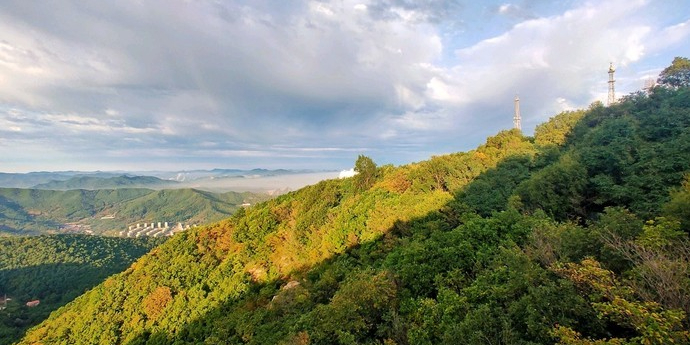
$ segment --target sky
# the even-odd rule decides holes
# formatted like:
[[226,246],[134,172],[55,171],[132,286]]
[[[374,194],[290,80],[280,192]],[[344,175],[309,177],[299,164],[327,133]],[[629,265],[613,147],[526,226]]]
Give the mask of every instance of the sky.
[[447,153],[470,150],[483,143],[486,137],[511,128],[515,96],[519,94],[524,134],[531,135],[535,126],[562,111],[588,107],[594,101],[606,102],[609,62],[616,68],[616,96],[620,96],[642,89],[646,80],[654,78],[677,56],[690,57],[690,7],[686,0],[625,0],[571,1],[533,0],[501,1],[443,0],[321,0],[317,1],[221,0],[134,0],[102,1],[92,0],[2,1],[0,5],[0,172],[76,170],[178,170],[222,168],[350,169],[359,154],[370,156],[378,164],[404,164]]

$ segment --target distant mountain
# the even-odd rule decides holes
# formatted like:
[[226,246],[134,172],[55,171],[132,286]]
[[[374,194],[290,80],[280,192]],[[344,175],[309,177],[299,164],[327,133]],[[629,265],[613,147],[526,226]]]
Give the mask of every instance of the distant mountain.
[[532,138],[515,129],[496,134],[475,150],[450,154],[399,167],[377,166],[363,155],[357,162],[359,174],[347,179],[330,179],[237,212],[226,221],[180,233],[123,271],[51,314],[47,320],[30,330],[19,344],[524,344],[687,344],[690,337],[690,279],[690,210],[690,88],[680,88],[657,88],[627,97],[608,107],[596,102],[587,110],[562,113],[536,128]]
[[78,189],[86,189],[90,190],[105,189],[130,188],[150,188],[173,187],[176,183],[175,181],[163,180],[159,178],[151,176],[138,176],[120,175],[122,176],[109,177],[87,176],[77,176],[64,180],[55,180],[45,183],[38,184],[32,187],[36,189],[65,190]]
[[68,171],[60,171],[58,172],[41,172],[19,173],[0,173],[0,187],[5,188],[29,188],[39,184],[48,183],[52,181],[64,181],[76,177],[84,176],[106,178],[120,176],[124,173],[106,172],[90,172]]
[[231,191],[249,191],[275,194],[279,190],[293,190],[325,179],[337,177],[337,172],[321,170],[255,169],[250,170],[217,168],[209,170],[155,171],[142,171],[94,172],[72,171],[17,173],[0,173],[0,188],[28,188],[58,190],[83,189],[149,188],[154,189],[177,188],[192,188],[211,191],[216,193]]
[[180,181],[186,181],[195,180],[200,178],[242,176],[247,175],[273,176],[277,175],[296,174],[318,172],[311,170],[263,169],[259,168],[255,169],[229,169],[215,168],[217,169],[203,170],[159,171],[125,171],[111,172],[97,171],[93,172],[77,171],[57,171],[53,172],[47,171],[23,173],[8,173],[0,172],[0,187],[9,188],[30,188],[38,185],[50,183],[53,181],[65,181],[76,178],[83,177],[90,177],[107,179],[125,176],[134,177],[145,177],[152,176],[163,180]]
[[147,222],[164,222],[194,224],[201,224],[218,220],[228,217],[245,203],[251,204],[268,199],[269,195],[261,194],[229,192],[220,194],[192,189],[176,189],[155,191],[150,189],[132,189],[128,188],[116,189],[55,191],[56,190],[0,188],[0,233],[19,235],[35,235],[49,233],[62,233],[72,231],[100,234],[105,233],[115,234],[133,224]]
[[192,170],[184,171],[162,172],[143,172],[140,174],[144,174],[158,177],[162,179],[178,181],[179,182],[189,182],[199,180],[238,177],[255,177],[259,176],[263,177],[274,176],[298,174],[313,173],[318,172],[313,170],[298,170],[276,169],[274,170],[258,168],[249,170],[233,169],[227,169],[215,168],[217,169],[205,170]]

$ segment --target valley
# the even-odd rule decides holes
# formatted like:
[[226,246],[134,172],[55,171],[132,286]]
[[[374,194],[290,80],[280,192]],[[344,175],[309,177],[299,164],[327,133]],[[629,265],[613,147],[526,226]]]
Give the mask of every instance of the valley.
[[27,235],[73,233],[80,233],[115,236],[121,231],[137,223],[160,221],[164,220],[171,223],[202,224],[219,220],[229,216],[244,204],[253,203],[269,199],[270,195],[245,192],[214,193],[193,189],[170,189],[160,190],[127,188],[113,189],[56,191],[52,190],[30,189],[0,188],[0,232],[9,235]]
[[[88,176],[69,177],[59,173],[21,174],[6,174],[0,177],[0,182],[13,185],[23,185],[38,182],[37,178],[53,178],[29,188],[0,188],[0,345],[10,344],[19,339],[25,330],[46,318],[50,313],[99,283],[107,277],[122,271],[144,254],[176,234],[229,217],[236,211],[270,199],[284,191],[312,180],[314,173],[307,173],[307,179],[283,170],[276,174],[267,170],[251,171],[256,174],[246,177],[241,170],[233,171],[233,177],[226,176],[228,170],[209,172],[196,172],[196,177],[179,182],[152,177],[123,175],[111,176],[107,173],[99,173]],[[239,186],[235,183],[230,189],[251,189],[258,192],[216,192],[182,187],[192,184],[217,191],[229,186],[223,179],[242,180],[251,179],[250,183]],[[320,178],[331,175],[315,174]],[[65,179],[54,180],[57,176]]]
[[608,107],[596,103],[587,109],[560,113],[536,128],[533,138],[517,130],[501,131],[473,150],[445,155],[402,166],[379,165],[361,154],[355,163],[356,176],[324,181],[235,212],[229,219],[181,232],[138,260],[129,269],[111,277],[52,314],[47,320],[29,331],[19,344],[42,342],[61,344],[170,344],[174,343],[261,344],[458,344],[516,343],[521,344],[552,344],[685,343],[690,340],[687,315],[690,310],[688,271],[690,176],[690,88],[655,88],[651,94],[635,93]]
[[690,7],[687,0],[570,0],[566,1],[484,0],[139,1],[0,1],[0,345],[690,345],[690,57]]

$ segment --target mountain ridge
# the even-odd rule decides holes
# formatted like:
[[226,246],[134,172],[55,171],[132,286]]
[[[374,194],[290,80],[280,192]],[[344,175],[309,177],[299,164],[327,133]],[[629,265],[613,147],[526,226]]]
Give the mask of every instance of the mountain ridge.
[[[166,181],[175,181],[180,182],[183,180],[187,182],[212,177],[238,177],[246,175],[273,176],[325,172],[329,171],[302,169],[267,169],[263,168],[245,169],[213,168],[215,169],[202,169],[171,171],[43,171],[23,173],[14,173],[0,172],[0,187],[5,188],[31,188],[38,185],[63,182],[71,179],[86,178],[101,179],[106,180],[125,176],[139,178],[156,178]],[[62,189],[91,189],[89,188],[67,188],[59,187]]]
[[[227,343],[270,344],[410,344],[471,343],[586,343],[587,339],[616,342],[655,339],[656,343],[688,341],[687,296],[662,285],[646,269],[650,263],[627,253],[649,252],[668,263],[669,270],[687,270],[687,257],[670,255],[687,243],[687,221],[668,210],[689,208],[690,134],[690,89],[655,88],[651,94],[632,94],[609,108],[595,103],[587,110],[561,113],[536,130],[534,139],[513,130],[500,132],[474,150],[437,157],[400,167],[383,166],[344,180],[328,180],[239,211],[227,220],[179,234],[132,265],[54,313],[45,322],[31,330],[20,344],[40,342],[98,344]],[[690,288],[687,281],[678,280],[678,291]],[[639,319],[623,316],[635,312]]]
[[88,190],[74,190],[60,191],[37,189],[0,188],[0,232],[18,235],[25,234],[60,233],[62,228],[72,225],[84,226],[97,234],[108,232],[113,235],[137,222],[161,222],[201,224],[222,219],[230,215],[244,204],[265,200],[270,197],[262,194],[229,192],[219,194],[193,189],[156,190],[131,188]]
[[48,182],[35,185],[31,189],[65,190],[80,189],[92,190],[101,189],[128,188],[149,188],[172,187],[177,183],[173,181],[164,180],[151,176],[140,176],[120,175],[122,176],[108,177],[80,176],[71,178],[67,180],[53,180]]

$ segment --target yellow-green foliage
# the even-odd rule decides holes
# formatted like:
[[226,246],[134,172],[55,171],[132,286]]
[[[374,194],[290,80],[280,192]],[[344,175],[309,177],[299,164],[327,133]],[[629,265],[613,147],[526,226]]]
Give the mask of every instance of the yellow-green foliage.
[[667,217],[679,220],[685,232],[690,232],[690,175],[687,175],[681,187],[674,190],[671,194],[671,199],[664,209],[664,213]]
[[535,129],[535,143],[539,146],[545,146],[552,145],[559,146],[563,145],[573,128],[582,118],[585,114],[585,111],[579,110],[577,111],[567,111],[559,114],[551,118],[549,121],[539,125]]
[[[69,310],[61,310],[51,316],[51,320],[31,333],[26,339],[87,339],[96,343],[112,340],[111,336],[117,336],[118,342],[126,342],[148,332],[163,330],[176,334],[181,328],[227,301],[230,296],[240,296],[251,284],[261,284],[291,276],[303,268],[316,265],[361,244],[375,241],[396,228],[397,224],[405,224],[442,208],[454,198],[451,190],[459,189],[484,171],[494,166],[504,157],[534,151],[529,141],[516,131],[507,131],[489,139],[486,144],[469,153],[434,158],[430,161],[393,169],[377,179],[368,190],[360,190],[354,185],[355,179],[325,181],[256,206],[242,210],[228,220],[209,227],[192,231],[179,235],[138,262],[129,270],[75,301]],[[103,332],[99,325],[89,326],[94,318],[109,322],[110,331]],[[64,329],[85,329],[79,335],[60,330]],[[415,182],[407,187],[399,180]],[[81,317],[75,318],[71,311],[76,309]]]
[[[193,189],[162,190],[158,191],[148,189],[72,190],[64,191],[29,189],[0,188],[0,230],[0,234],[34,235],[48,232],[55,233],[64,223],[77,223],[89,226],[97,235],[109,230],[111,235],[115,234],[133,224],[153,221],[182,222],[189,224],[199,224],[221,220],[229,216],[245,202],[252,203],[269,199],[267,195],[231,192],[217,194]],[[100,219],[107,215],[115,215],[114,219]]]
[[641,302],[633,300],[633,291],[630,287],[622,286],[615,277],[614,273],[605,269],[595,260],[588,258],[579,263],[569,263],[565,265],[558,265],[553,270],[571,280],[588,294],[593,302],[592,307],[599,312],[599,317],[608,319],[624,327],[629,327],[635,331],[637,335],[628,340],[617,338],[593,341],[588,339],[581,339],[580,334],[560,325],[555,328],[554,335],[559,338],[561,344],[621,344],[625,343],[644,344],[672,344],[687,343],[690,339],[690,333],[684,326],[685,312],[681,310],[666,310],[656,302]]
[[[644,229],[639,219],[655,219],[690,167],[689,93],[683,90],[663,90],[657,95],[631,97],[612,107],[591,107],[576,124],[544,126],[539,135],[567,128],[561,134],[542,137],[545,143],[564,142],[562,147],[538,145],[515,130],[501,132],[473,151],[442,156],[400,167],[381,166],[364,181],[355,178],[325,181],[239,211],[228,220],[180,234],[138,261],[127,271],[110,279],[51,315],[50,319],[29,332],[21,344],[42,343],[64,344],[458,344],[549,344],[593,338],[592,343],[620,339],[620,343],[650,338],[682,340],[687,328],[686,317],[645,282],[647,264],[633,260],[628,254],[653,237],[647,235],[659,222]],[[677,277],[677,271],[662,267],[657,276]],[[673,252],[670,246],[659,246],[657,257]],[[637,316],[626,323],[620,317],[629,311]],[[686,275],[676,279],[681,289],[687,287]],[[601,265],[581,259],[594,257]],[[664,109],[664,118],[651,110]]]

